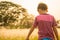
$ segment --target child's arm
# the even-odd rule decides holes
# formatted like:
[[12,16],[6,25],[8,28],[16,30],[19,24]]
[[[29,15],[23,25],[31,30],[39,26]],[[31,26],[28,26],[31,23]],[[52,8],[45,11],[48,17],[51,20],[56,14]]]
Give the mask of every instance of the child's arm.
[[26,39],[27,40],[29,40],[29,37],[35,28],[36,27],[31,27],[31,28]]
[[58,40],[59,40],[58,36],[58,32],[56,28],[57,28],[57,23],[54,17],[53,18],[53,26],[52,24],[53,30],[57,39]]
[[26,39],[27,40],[29,40],[29,37],[33,31],[37,26],[38,22],[37,21],[37,17],[36,17],[32,27],[31,28]]
[[56,27],[53,27],[54,32],[57,39],[58,40],[59,40],[58,35],[58,33]]

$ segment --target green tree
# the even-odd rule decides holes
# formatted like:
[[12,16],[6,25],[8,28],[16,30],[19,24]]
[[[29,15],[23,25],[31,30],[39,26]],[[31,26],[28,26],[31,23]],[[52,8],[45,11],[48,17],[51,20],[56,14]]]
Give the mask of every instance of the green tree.
[[0,4],[0,25],[7,26],[11,23],[15,23],[13,22],[18,21],[18,19],[21,13],[25,12],[25,8],[24,8],[20,5],[15,4],[11,2],[3,1],[1,1]]
[[[32,26],[34,19],[34,15],[26,13],[24,13],[24,16],[21,20],[20,24],[20,28],[29,28]],[[23,27],[21,27],[21,26],[22,26]]]
[[10,2],[6,1],[1,1],[0,4],[0,26],[10,26],[11,28],[15,27],[16,28],[20,26],[20,28],[28,28],[32,26],[34,18],[34,15],[32,15],[28,14],[27,10],[20,5]]

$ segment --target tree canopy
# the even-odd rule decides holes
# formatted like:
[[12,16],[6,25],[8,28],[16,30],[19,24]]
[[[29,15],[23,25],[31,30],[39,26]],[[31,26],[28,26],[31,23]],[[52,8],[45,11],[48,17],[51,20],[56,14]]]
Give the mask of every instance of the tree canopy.
[[13,22],[17,20],[17,18],[19,18],[20,13],[26,12],[25,11],[25,9],[20,5],[15,4],[11,2],[3,1],[1,1],[0,4],[0,22],[1,24],[0,25],[4,25],[4,26],[9,24],[9,23]]
[[[32,23],[34,19],[34,16],[30,14],[28,14],[27,10],[20,5],[10,2],[6,1],[1,1],[0,4],[0,26],[6,26],[10,25],[20,26],[20,28],[24,28],[27,27],[27,28],[31,27],[33,23]],[[11,27],[12,27],[13,26],[11,26]]]

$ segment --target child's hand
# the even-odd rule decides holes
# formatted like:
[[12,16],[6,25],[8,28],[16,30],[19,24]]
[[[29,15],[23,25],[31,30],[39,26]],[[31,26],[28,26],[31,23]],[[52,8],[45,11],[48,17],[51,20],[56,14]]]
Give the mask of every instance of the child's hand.
[[28,40],[30,39],[25,39]]
[[59,38],[56,39],[59,40]]
[[26,40],[29,40],[29,38],[26,38]]

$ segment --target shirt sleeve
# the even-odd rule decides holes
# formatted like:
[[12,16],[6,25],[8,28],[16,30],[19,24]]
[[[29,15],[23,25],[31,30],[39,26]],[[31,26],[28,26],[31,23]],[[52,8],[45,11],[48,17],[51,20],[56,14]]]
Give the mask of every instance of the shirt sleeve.
[[58,25],[57,24],[57,23],[54,17],[53,18],[53,26],[52,24],[53,27]]
[[36,17],[33,24],[33,27],[37,27],[38,23],[37,21],[37,17]]

